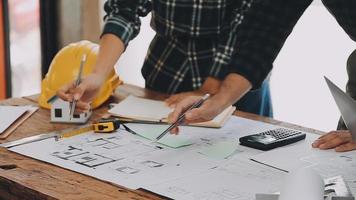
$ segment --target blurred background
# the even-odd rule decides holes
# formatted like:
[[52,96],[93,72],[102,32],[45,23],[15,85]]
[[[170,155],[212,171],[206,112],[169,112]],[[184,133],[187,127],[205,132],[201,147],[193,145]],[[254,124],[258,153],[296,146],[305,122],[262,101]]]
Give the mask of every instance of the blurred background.
[[[277,119],[325,131],[335,129],[339,117],[339,113],[323,79],[324,75],[328,77],[344,90],[347,79],[346,68],[346,60],[350,53],[356,48],[356,44],[346,35],[320,1],[316,1],[308,9],[298,23],[282,50],[275,63],[271,78],[271,86],[274,111],[274,117]],[[0,64],[0,99],[30,95],[40,93],[40,82],[46,73],[53,57],[58,50],[69,43],[85,39],[95,42],[99,41],[103,20],[104,13],[103,8],[104,0],[3,0],[0,9]],[[142,19],[141,31],[138,37],[131,42],[123,57],[116,66],[117,72],[125,82],[144,87],[144,82],[140,70],[149,44],[154,35],[149,25],[151,15]]]

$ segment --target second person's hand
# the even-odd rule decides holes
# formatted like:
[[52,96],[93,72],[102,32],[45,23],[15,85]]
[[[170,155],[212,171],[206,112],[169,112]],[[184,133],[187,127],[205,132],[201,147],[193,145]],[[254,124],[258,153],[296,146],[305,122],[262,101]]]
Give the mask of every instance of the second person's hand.
[[[184,122],[184,124],[188,124],[195,123],[210,121],[211,120],[225,109],[225,105],[224,101],[221,100],[213,96],[213,97],[204,102],[199,108],[195,108],[191,110],[186,112]],[[168,119],[169,123],[174,123],[184,111],[190,107],[201,99],[201,96],[190,96],[185,98],[185,99],[181,101],[175,106],[175,110],[171,113],[169,114]],[[171,131],[172,134],[178,134],[179,131],[178,126]]]
[[[185,116],[184,123],[194,123],[207,121],[211,120],[219,114],[225,109],[233,104],[242,97],[245,93],[251,89],[252,85],[247,79],[242,76],[238,74],[231,73],[225,78],[223,82],[220,86],[216,94],[202,104],[199,108],[193,109],[187,112]],[[176,105],[174,111],[169,115],[168,120],[170,123],[174,123],[182,113],[201,98],[198,96],[191,96],[187,97]],[[178,129],[177,127],[170,132],[174,133],[178,133]]]
[[322,136],[312,143],[313,148],[318,148],[324,150],[331,149],[335,149],[335,151],[339,152],[343,152],[347,151],[356,150],[356,142],[352,140],[352,136],[350,132],[351,131],[342,130],[338,130],[340,131],[332,131],[327,134]]
[[77,103],[75,112],[78,113],[86,112],[90,109],[90,105],[91,101],[95,98],[99,91],[105,79],[103,75],[95,73],[93,73],[86,76],[82,79],[80,84],[76,87],[75,88],[75,83],[74,81],[64,86],[57,91],[57,96],[62,99],[71,102],[75,100],[79,101]]

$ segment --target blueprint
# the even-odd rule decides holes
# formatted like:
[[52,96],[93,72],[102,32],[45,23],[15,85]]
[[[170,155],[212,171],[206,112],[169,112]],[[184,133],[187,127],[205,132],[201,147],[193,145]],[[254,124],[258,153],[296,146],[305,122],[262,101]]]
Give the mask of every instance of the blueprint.
[[145,189],[155,192],[173,199],[192,200],[255,200],[255,193],[274,193],[279,191],[287,174],[287,173],[262,165],[257,164],[252,161],[235,157],[236,158],[231,159],[224,164],[214,169],[206,170],[200,174],[196,174],[188,178],[183,178],[174,180],[160,184],[147,186]]
[[[149,139],[152,133],[160,132],[166,127],[148,124],[126,124],[138,134],[134,135],[122,129],[110,134],[98,134],[90,132],[57,141],[49,139],[22,145],[11,148],[9,150],[77,172],[132,189],[142,188],[175,199],[208,199],[245,200],[254,199],[255,193],[272,193],[280,191],[286,172],[265,166],[249,160],[264,153],[264,152],[239,145],[238,138],[244,136],[272,129],[279,128],[278,126],[237,117],[232,117],[221,129],[181,126],[179,135],[166,135],[170,140],[189,141],[189,145],[179,145],[175,148],[153,142]],[[320,157],[309,156],[304,158],[306,163],[312,162]]]
[[341,175],[348,184],[354,196],[356,193],[356,155],[354,151],[342,153],[336,152],[333,150],[321,150],[312,148],[311,145],[314,140],[318,138],[316,135],[308,134],[306,140],[303,142],[299,143],[289,146],[280,148],[270,151],[256,155],[251,156],[252,159],[264,164],[288,171],[294,171],[301,168],[310,168],[314,170],[324,178],[328,178]]
[[[133,189],[137,189],[148,184],[157,183],[180,177],[183,174],[191,175],[189,174],[196,173],[205,168],[215,167],[218,164],[203,155],[196,153],[192,153],[189,149],[179,152],[165,146],[153,143],[150,141],[123,131],[118,131],[120,132],[108,135],[91,133],[82,134],[69,139],[57,142],[53,139],[49,139],[12,148],[11,150],[47,162],[78,172]],[[186,162],[186,158],[192,161],[193,162]]]

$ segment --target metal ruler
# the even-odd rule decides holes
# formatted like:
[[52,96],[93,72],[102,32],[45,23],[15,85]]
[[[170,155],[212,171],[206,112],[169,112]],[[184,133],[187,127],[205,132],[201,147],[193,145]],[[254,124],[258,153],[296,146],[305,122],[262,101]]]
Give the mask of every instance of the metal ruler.
[[85,126],[80,126],[72,128],[65,129],[37,135],[25,138],[10,142],[6,143],[0,144],[0,147],[11,148],[13,147],[22,145],[39,141],[48,139],[53,138],[56,140],[59,140],[63,138],[66,138],[80,134],[93,130],[93,125],[83,125]]

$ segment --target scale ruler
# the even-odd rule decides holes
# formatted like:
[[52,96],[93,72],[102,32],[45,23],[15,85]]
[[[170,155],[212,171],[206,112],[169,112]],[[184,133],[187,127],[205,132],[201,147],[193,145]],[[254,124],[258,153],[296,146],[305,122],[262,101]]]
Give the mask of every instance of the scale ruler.
[[37,135],[25,138],[10,142],[6,143],[0,144],[0,147],[10,148],[30,143],[52,138],[59,140],[63,138],[66,138],[80,134],[93,130],[93,125],[83,125],[85,126],[80,126],[72,128],[56,131],[51,132]]

